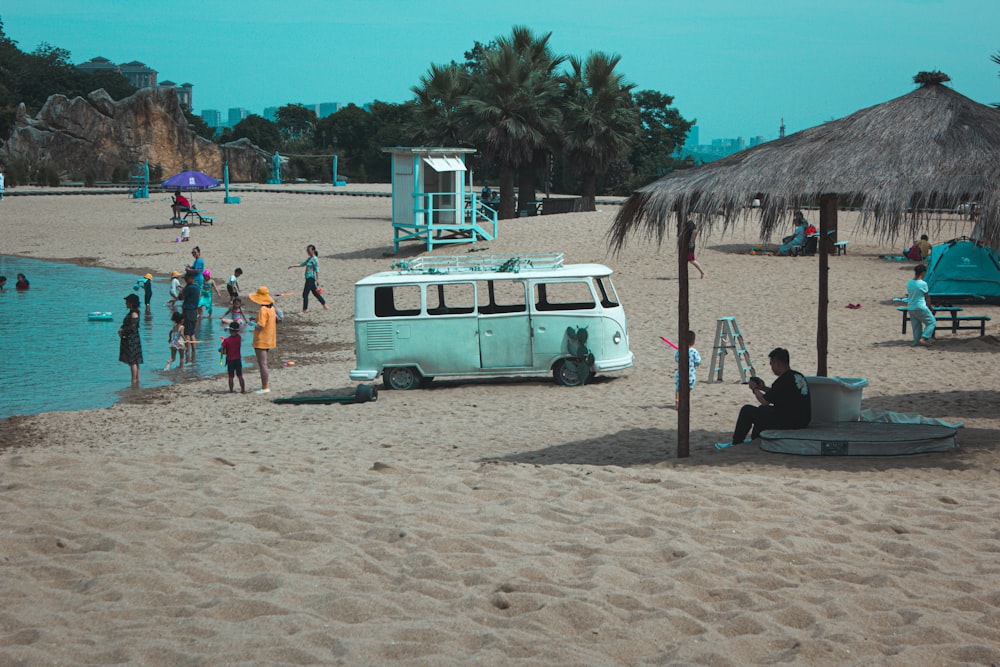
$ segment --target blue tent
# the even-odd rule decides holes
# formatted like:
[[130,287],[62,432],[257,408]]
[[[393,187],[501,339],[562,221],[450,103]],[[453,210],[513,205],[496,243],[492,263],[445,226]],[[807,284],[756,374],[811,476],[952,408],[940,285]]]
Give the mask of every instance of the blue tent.
[[932,301],[937,299],[981,301],[1000,304],[1000,261],[995,251],[989,246],[966,237],[960,237],[935,246],[929,259],[926,279]]

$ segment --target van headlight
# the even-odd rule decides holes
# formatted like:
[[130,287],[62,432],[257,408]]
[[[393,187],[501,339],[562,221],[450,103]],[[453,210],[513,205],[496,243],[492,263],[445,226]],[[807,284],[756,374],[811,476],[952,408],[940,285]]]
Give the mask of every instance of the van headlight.
[[622,338],[621,333],[622,332],[616,331],[614,335],[613,336],[613,341],[616,345],[620,343]]

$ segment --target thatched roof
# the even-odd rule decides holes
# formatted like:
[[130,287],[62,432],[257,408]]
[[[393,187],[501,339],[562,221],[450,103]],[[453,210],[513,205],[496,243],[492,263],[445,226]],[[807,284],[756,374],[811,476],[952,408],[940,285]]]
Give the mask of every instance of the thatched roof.
[[840,203],[860,207],[859,223],[883,237],[892,237],[964,202],[978,201],[984,237],[995,245],[1000,242],[1000,110],[977,103],[942,84],[948,77],[939,73],[921,73],[914,81],[924,84],[913,92],[847,116],[741,152],[697,168],[675,172],[635,192],[623,205],[608,234],[613,247],[621,249],[630,233],[662,241],[665,230],[672,226],[671,213],[681,209],[696,215],[722,216],[724,227],[732,223],[756,197],[760,199],[761,236],[766,239],[791,209],[814,202],[821,195],[835,194]]

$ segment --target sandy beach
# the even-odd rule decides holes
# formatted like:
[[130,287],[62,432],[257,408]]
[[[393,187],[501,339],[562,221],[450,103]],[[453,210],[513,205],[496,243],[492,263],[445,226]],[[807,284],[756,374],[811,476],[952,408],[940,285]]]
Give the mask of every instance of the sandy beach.
[[[770,383],[766,353],[777,345],[790,349],[793,368],[812,376],[816,370],[817,259],[749,255],[759,236],[752,223],[701,235],[698,256],[708,275],[691,279],[691,320],[704,362],[692,398],[691,457],[677,460],[673,353],[658,337],[676,338],[677,269],[670,238],[662,248],[636,239],[619,256],[609,254],[606,235],[617,206],[602,203],[597,212],[502,221],[491,254],[563,251],[567,262],[607,263],[629,318],[635,367],[577,388],[559,387],[548,376],[436,381],[428,390],[381,391],[377,402],[354,405],[278,405],[269,399],[307,392],[353,393],[353,282],[393,262],[390,198],[244,191],[239,205],[225,205],[220,191],[195,196],[216,224],[192,227],[192,244],[176,243],[166,194],[139,201],[116,195],[7,196],[0,205],[3,254],[84,263],[165,277],[190,261],[190,245],[201,246],[207,267],[222,280],[240,265],[244,294],[264,284],[273,292],[301,292],[304,246],[317,245],[328,309],[299,314],[299,296],[286,296],[268,396],[228,394],[225,377],[130,391],[128,367],[120,365],[124,401],[108,409],[0,419],[0,665],[713,665],[1000,665],[1000,364],[1000,307],[969,307],[992,318],[986,333],[941,331],[931,349],[912,348],[891,298],[904,295],[912,264],[878,259],[912,244],[912,238],[876,239],[855,228],[855,213],[840,213],[841,239],[849,239],[848,254],[830,258],[829,375],[868,378],[862,406],[963,422],[955,452],[891,458],[793,457],[762,452],[754,443],[718,453],[711,445],[729,438],[739,407],[751,398],[734,365],[721,383],[705,382],[717,317],[736,316],[760,375]],[[933,243],[969,232],[968,223],[955,217],[928,231]],[[351,185],[347,190],[388,192],[388,185]],[[423,247],[409,243],[398,256],[420,255]],[[433,254],[463,254],[469,246],[458,245]],[[249,368],[247,386],[258,387],[258,374]]]

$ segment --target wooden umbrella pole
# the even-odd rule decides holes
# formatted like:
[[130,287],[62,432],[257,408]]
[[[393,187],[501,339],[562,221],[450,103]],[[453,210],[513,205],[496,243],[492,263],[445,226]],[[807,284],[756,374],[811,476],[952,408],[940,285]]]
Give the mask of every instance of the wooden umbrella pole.
[[825,194],[820,196],[819,243],[820,249],[819,266],[817,342],[817,376],[824,377],[828,374],[827,362],[828,358],[828,316],[829,294],[829,250],[833,246],[827,232],[837,230],[837,212],[838,200],[836,194]]
[[688,381],[689,373],[688,331],[690,327],[689,318],[689,290],[686,227],[686,209],[682,206],[676,210],[677,222],[678,288],[679,293],[678,314],[678,336],[677,340],[679,357],[678,366],[678,393],[677,444],[677,458],[687,458],[689,454],[690,424],[690,389]]

